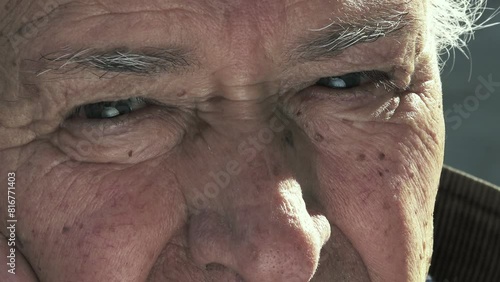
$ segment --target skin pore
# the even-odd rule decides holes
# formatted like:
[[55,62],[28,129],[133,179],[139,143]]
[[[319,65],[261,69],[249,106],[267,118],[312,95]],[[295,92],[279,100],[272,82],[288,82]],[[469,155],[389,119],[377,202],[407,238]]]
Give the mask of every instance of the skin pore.
[[[0,281],[258,281],[424,281],[432,252],[432,213],[443,157],[444,130],[439,73],[433,43],[428,35],[426,1],[259,0],[251,1],[195,0],[97,1],[59,2],[33,36],[23,35],[21,27],[43,10],[48,1],[1,2],[2,36],[0,47],[0,173],[3,184],[9,172],[16,171],[17,261],[15,276],[7,273],[6,220],[1,221]],[[404,24],[386,36],[350,46],[321,58],[298,56],[299,44],[329,24],[337,26],[385,19],[391,14],[404,15]],[[179,61],[160,60],[161,66],[148,73],[101,69],[89,63],[71,63],[91,53],[124,60],[128,51],[148,55],[147,50],[175,56]],[[71,112],[79,106],[106,101],[116,101],[136,97],[144,98],[148,106],[112,119],[87,119]],[[384,72],[390,77],[392,87],[365,78],[360,85],[346,90],[314,85],[321,78],[370,71]],[[0,205],[0,218],[8,218],[4,200]],[[7,189],[0,190],[1,199],[7,199]]]

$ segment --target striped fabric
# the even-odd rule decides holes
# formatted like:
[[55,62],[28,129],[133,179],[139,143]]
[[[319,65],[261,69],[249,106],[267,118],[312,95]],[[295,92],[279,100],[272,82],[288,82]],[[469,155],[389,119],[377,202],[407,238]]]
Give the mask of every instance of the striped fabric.
[[500,188],[449,167],[444,167],[442,173],[436,202],[434,218],[435,227],[434,252],[430,269],[430,274],[435,282],[500,282]]

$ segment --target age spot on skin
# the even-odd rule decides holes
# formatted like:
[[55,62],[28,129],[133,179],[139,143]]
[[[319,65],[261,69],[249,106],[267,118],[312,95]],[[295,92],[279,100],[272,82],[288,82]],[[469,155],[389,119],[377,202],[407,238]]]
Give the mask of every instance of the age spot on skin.
[[285,143],[289,145],[289,146],[293,148],[294,146],[293,134],[290,130],[286,130],[284,133],[284,137],[283,138]]
[[62,234],[63,234],[67,233],[70,229],[70,227],[66,226],[65,225],[62,229]]
[[381,152],[381,154],[380,152],[378,156],[379,160],[384,160],[386,156],[385,154]]
[[366,155],[364,154],[359,154],[356,160],[359,161],[364,161],[366,159]]
[[128,156],[131,157],[132,157],[133,153],[133,152],[131,149],[128,153]]

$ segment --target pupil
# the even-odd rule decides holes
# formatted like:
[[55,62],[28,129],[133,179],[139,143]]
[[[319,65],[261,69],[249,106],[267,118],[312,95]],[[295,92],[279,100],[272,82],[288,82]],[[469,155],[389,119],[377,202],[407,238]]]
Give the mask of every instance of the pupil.
[[131,109],[129,104],[128,101],[120,101],[113,107],[116,108],[118,110],[120,114],[126,114],[131,112]]
[[345,82],[346,86],[345,88],[350,88],[358,86],[361,84],[361,77],[360,73],[351,73],[353,74],[348,74],[341,77]]
[[98,103],[86,105],[84,106],[84,110],[86,118],[93,119],[98,119],[102,117],[102,112],[103,112],[105,108],[110,106],[110,103],[108,102],[100,102],[102,103]]

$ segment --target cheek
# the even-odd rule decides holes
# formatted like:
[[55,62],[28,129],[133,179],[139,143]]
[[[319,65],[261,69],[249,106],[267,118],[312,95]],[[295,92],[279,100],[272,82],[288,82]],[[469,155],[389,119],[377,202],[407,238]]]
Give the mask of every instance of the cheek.
[[[315,195],[326,208],[328,220],[344,233],[358,251],[369,268],[377,264],[377,260],[383,260],[389,265],[405,268],[409,265],[401,265],[403,261],[413,264],[423,265],[430,256],[430,248],[425,247],[432,245],[432,218],[433,206],[443,158],[443,122],[439,107],[431,108],[423,95],[409,94],[385,110],[391,116],[364,115],[356,114],[356,120],[349,119],[350,113],[345,111],[331,112],[326,105],[316,105],[313,112],[303,107],[304,113],[313,122],[306,122],[304,126],[316,149],[315,159],[319,185]],[[312,115],[321,115],[323,119],[311,118]]]
[[[404,187],[414,187],[418,190],[412,191],[412,196],[422,204],[429,202],[425,191],[437,185],[436,178],[439,177],[443,156],[444,131],[443,120],[440,104],[422,94],[410,93],[401,97],[384,98],[373,104],[382,105],[371,110],[357,108],[351,109],[332,109],[328,103],[311,103],[301,109],[306,117],[302,121],[302,125],[312,142],[316,152],[318,174],[329,188],[349,186],[335,191],[346,199],[358,199],[363,206],[367,205],[366,197],[373,192],[394,198],[400,197]],[[388,187],[383,190],[377,189],[373,191],[368,187]],[[322,189],[328,191],[332,189]]]
[[[147,162],[129,166],[106,164],[80,163],[72,161],[49,144],[38,142],[22,149],[20,155],[30,155],[26,162],[16,169],[18,176],[18,217],[26,219],[19,223],[19,236],[24,242],[24,253],[29,257],[39,257],[43,271],[59,273],[63,270],[50,268],[65,266],[65,258],[73,258],[82,264],[92,264],[93,260],[105,260],[112,264],[116,261],[116,252],[133,253],[138,249],[144,250],[138,254],[137,263],[156,257],[163,248],[165,241],[175,233],[186,220],[184,200],[175,177],[160,163]],[[95,266],[88,265],[88,269],[95,269]]]
[[[147,162],[133,165],[100,164],[76,162],[61,154],[51,146],[47,144],[39,144],[35,152],[25,164],[16,170],[28,177],[20,179],[19,187],[24,187],[19,196],[21,201],[30,202],[26,207],[28,211],[45,210],[47,214],[59,212],[66,217],[88,215],[88,217],[102,218],[129,215],[133,218],[138,217],[148,217],[147,212],[154,213],[176,206],[167,204],[178,198],[179,194],[178,185],[174,176],[160,163]],[[170,212],[178,213],[179,211],[164,211],[165,218],[172,218],[166,215]]]
[[[350,207],[357,207],[361,214],[375,211],[379,214],[393,206],[411,199],[416,202],[411,205],[405,205],[401,204],[401,208],[420,207],[429,202],[433,193],[426,193],[437,187],[436,178],[439,174],[440,164],[442,160],[439,146],[427,146],[417,131],[406,125],[382,124],[365,123],[356,127],[341,121],[330,121],[329,127],[335,127],[335,130],[320,131],[322,138],[317,139],[317,161],[316,165],[322,192],[327,193],[334,203],[333,207],[342,207],[348,203]],[[345,131],[345,134],[338,135],[338,131]],[[337,131],[331,135],[327,132]]]

